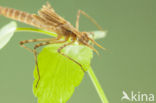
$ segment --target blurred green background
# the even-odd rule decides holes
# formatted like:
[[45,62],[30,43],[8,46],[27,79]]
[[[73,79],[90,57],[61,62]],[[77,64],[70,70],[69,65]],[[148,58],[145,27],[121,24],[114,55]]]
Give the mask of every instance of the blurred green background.
[[[155,82],[156,74],[156,18],[156,0],[49,0],[49,1],[56,11],[60,15],[73,24],[75,24],[76,16],[78,9],[81,9],[97,20],[97,21],[104,29],[108,31],[108,34],[106,38],[102,40],[98,40],[99,43],[109,49],[106,51],[102,51],[101,49],[97,48],[100,52],[100,56],[94,55],[94,59],[92,61],[92,66],[110,102],[111,103],[121,103],[122,91],[124,90],[128,93],[132,92],[130,91],[145,93],[152,93],[156,95],[156,80]],[[15,35],[6,47],[0,50],[0,103],[35,103],[36,101],[33,95],[32,91],[34,60],[33,54],[20,47],[18,43],[22,40],[46,37],[35,33],[22,32],[14,34]],[[76,88],[75,92],[71,99],[67,103],[101,103],[101,102],[87,74],[86,75],[80,86]],[[0,0],[0,5],[18,9],[32,13],[36,13],[40,9],[42,5],[46,3],[46,0]],[[95,26],[87,20],[84,16],[80,16],[80,28],[82,32],[84,30],[89,31],[96,30]],[[12,21],[1,16],[0,16],[0,27]],[[19,27],[29,27],[29,26],[18,22]]]

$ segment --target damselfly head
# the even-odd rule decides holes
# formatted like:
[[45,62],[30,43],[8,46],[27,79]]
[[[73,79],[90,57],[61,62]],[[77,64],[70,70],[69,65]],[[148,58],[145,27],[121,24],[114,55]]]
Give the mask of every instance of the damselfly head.
[[95,52],[98,54],[99,54],[97,50],[91,45],[90,46],[89,41],[94,44],[101,48],[104,48],[96,42],[95,41],[95,40],[88,36],[90,34],[86,32],[81,32],[82,34],[78,39],[79,44],[85,45],[86,46],[90,48]]
[[82,33],[80,37],[78,39],[79,44],[85,44],[89,42],[89,37],[87,33],[88,32],[80,32]]

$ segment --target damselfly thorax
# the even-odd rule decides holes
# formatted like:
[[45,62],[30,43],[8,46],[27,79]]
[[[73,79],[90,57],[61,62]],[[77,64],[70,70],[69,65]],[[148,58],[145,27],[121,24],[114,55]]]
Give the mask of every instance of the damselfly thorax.
[[[45,4],[47,5],[43,5],[42,9],[38,11],[38,15],[34,14],[31,14],[21,11],[15,9],[2,7],[0,5],[0,14],[6,17],[22,22],[39,28],[42,29],[52,32],[54,32],[58,35],[57,36],[56,38],[44,38],[39,39],[25,40],[20,42],[20,45],[26,49],[34,53],[35,57],[35,61],[36,63],[38,76],[39,78],[37,83],[36,86],[36,88],[40,79],[39,66],[38,68],[37,54],[36,50],[38,47],[50,44],[53,44],[62,43],[62,46],[57,50],[58,52],[59,53],[64,56],[71,60],[77,64],[81,67],[83,71],[85,71],[80,63],[70,57],[66,55],[62,52],[62,49],[68,46],[73,44],[74,42],[78,42],[79,44],[84,45],[90,48],[96,52],[97,52],[92,45],[89,44],[89,41],[101,48],[104,48],[97,43],[93,39],[89,37],[90,33],[86,32],[80,32],[79,29],[79,22],[80,14],[82,14],[85,16],[98,27],[98,29],[102,30],[102,28],[98,25],[94,19],[87,15],[84,11],[80,10],[78,11],[77,18],[76,22],[75,27],[70,24],[71,23],[67,21],[56,13],[49,3]],[[26,46],[24,44],[32,42],[38,42],[40,41],[43,43],[36,44],[33,49],[29,48]]]

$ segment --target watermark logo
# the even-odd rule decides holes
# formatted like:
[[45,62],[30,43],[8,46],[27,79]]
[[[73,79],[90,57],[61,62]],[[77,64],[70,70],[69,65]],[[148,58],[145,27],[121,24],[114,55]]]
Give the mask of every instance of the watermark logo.
[[122,92],[123,96],[121,97],[121,101],[126,100],[126,101],[137,102],[151,102],[155,101],[154,94],[150,93],[149,94],[140,92],[136,92],[132,91],[128,94],[127,92],[123,91]]

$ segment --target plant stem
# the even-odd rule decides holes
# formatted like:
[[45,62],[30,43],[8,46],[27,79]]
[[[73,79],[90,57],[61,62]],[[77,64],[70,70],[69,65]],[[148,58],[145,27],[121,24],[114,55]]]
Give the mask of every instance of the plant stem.
[[105,94],[104,93],[103,89],[102,89],[100,84],[93,70],[91,69],[93,68],[89,68],[88,71],[88,73],[93,83],[95,88],[96,88],[96,92],[97,91],[100,98],[102,102],[103,103],[109,103],[107,99]]
[[17,27],[16,32],[23,31],[33,32],[37,32],[40,33],[45,34],[56,37],[56,33],[51,32],[39,29],[33,28],[18,28]]

